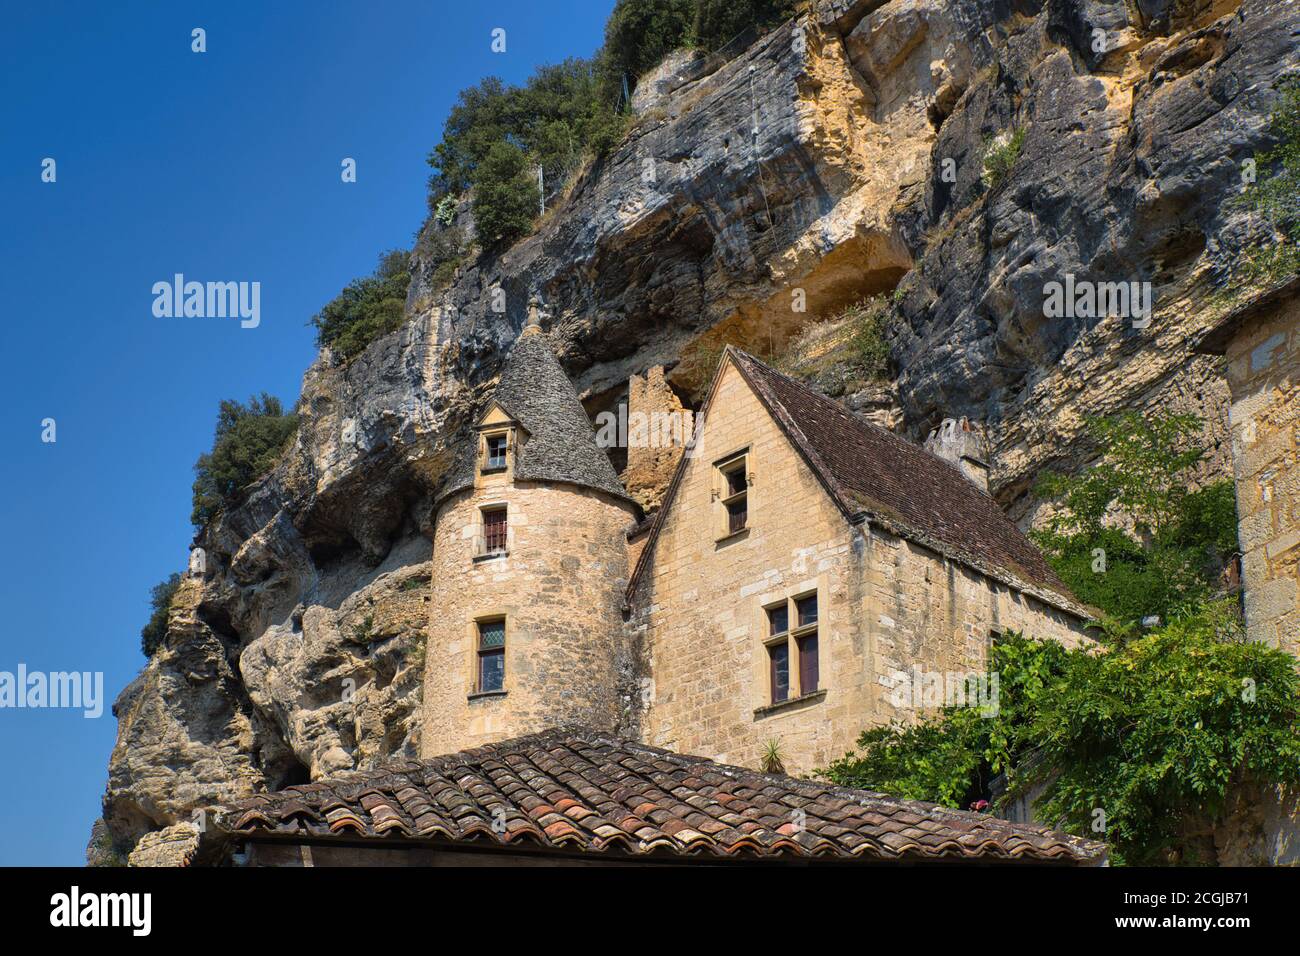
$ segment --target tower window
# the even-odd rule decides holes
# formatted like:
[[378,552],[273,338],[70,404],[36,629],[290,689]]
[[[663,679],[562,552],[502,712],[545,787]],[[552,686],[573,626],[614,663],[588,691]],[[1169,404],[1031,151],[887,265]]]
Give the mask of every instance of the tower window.
[[[769,702],[774,704],[813,693],[820,689],[820,680],[817,594],[813,593],[784,601],[766,608],[767,632],[764,642],[769,664]],[[793,617],[795,627],[790,626]]]
[[478,662],[477,689],[478,693],[484,693],[503,690],[504,681],[504,671],[505,619],[478,622],[478,643],[477,656]]
[[482,512],[482,535],[477,539],[476,557],[505,554],[508,548],[508,515],[506,507],[484,508]]
[[509,436],[505,432],[486,436],[485,441],[485,449],[484,470],[504,470],[507,466],[507,453],[509,446]]

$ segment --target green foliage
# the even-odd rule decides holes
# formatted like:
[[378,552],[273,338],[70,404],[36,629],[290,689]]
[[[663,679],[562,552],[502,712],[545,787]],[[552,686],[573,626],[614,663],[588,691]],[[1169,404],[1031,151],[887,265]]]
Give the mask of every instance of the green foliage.
[[696,0],[696,14],[694,24],[694,39],[702,48],[712,51],[720,48],[751,26],[760,31],[764,31],[785,21],[795,14],[798,4],[792,0]]
[[485,245],[508,244],[528,232],[538,211],[539,195],[536,182],[531,174],[525,153],[511,142],[503,141],[492,145],[476,171],[475,189],[472,206],[479,236]]
[[1009,174],[1023,148],[1025,133],[1024,128],[1017,128],[1003,141],[990,137],[986,142],[986,150],[983,163],[985,181],[991,189],[1001,184]]
[[767,28],[791,16],[796,5],[790,0],[619,0],[607,21],[604,47],[591,59],[573,59],[539,68],[523,86],[508,86],[494,76],[462,91],[444,126],[441,139],[430,153],[429,207],[443,225],[449,225],[455,198],[473,189],[475,221],[486,247],[507,245],[531,229],[538,207],[535,168],[542,166],[548,196],[577,174],[586,160],[604,156],[624,139],[631,121],[622,89],[676,48],[693,44],[698,30],[709,50],[718,47],[750,25]]
[[655,66],[674,50],[690,43],[696,15],[696,0],[618,0],[606,23],[603,53],[613,74],[619,79],[626,72],[633,80]]
[[150,658],[162,644],[166,636],[169,611],[172,599],[181,582],[182,578],[179,573],[173,573],[169,577],[152,588],[150,600],[152,609],[150,618],[141,631],[141,648],[145,658]]
[[1231,788],[1245,781],[1273,784],[1300,780],[1300,682],[1291,656],[1258,643],[1221,640],[1223,614],[1204,613],[1174,622],[1106,654],[1073,653],[1063,679],[1043,702],[1037,721],[1026,733],[1039,744],[1043,765],[1055,768],[1038,810],[1075,833],[1086,834],[1098,808],[1106,814],[1106,838],[1128,863],[1194,862],[1195,844],[1190,838],[1208,822],[1220,820]]
[[889,370],[890,352],[885,336],[886,323],[890,309],[889,300],[882,295],[861,299],[841,311],[834,319],[847,321],[850,331],[849,346],[854,361],[869,377],[880,378],[886,376]]
[[1300,271],[1300,79],[1292,78],[1281,86],[1277,103],[1271,113],[1270,134],[1277,146],[1256,156],[1257,179],[1234,202],[1259,214],[1277,233],[1276,238],[1252,244],[1244,249],[1234,271],[1232,285],[1267,286],[1279,282]]
[[331,349],[346,360],[358,354],[373,340],[399,328],[404,320],[405,299],[410,279],[408,268],[408,254],[400,250],[391,250],[381,255],[375,273],[352,282],[311,320],[317,331],[317,345]]
[[219,512],[240,502],[249,484],[270,470],[295,433],[298,425],[297,415],[283,412],[280,400],[263,392],[260,398],[253,396],[246,405],[232,399],[221,401],[212,451],[200,456],[194,467],[192,520],[196,527],[203,527]]
[[857,741],[858,752],[848,754],[818,773],[836,783],[964,809],[978,800],[990,798],[990,782],[1001,773],[1013,778],[1036,744],[1022,733],[1037,717],[1042,702],[1065,670],[1068,653],[1060,643],[1032,641],[1010,631],[994,645],[989,672],[999,674],[998,705],[994,714],[986,717],[979,708],[955,706],[944,707],[939,715],[906,727],[897,724],[866,730]]
[[[911,726],[878,728],[862,733],[855,751],[818,773],[834,782],[962,808],[994,796],[988,785],[995,775],[1005,774],[1008,785],[1005,800],[1042,785],[1035,814],[1076,834],[1107,839],[1118,863],[1188,862],[1197,847],[1196,833],[1222,820],[1231,789],[1247,781],[1264,786],[1300,778],[1300,683],[1293,658],[1281,651],[1233,639],[1234,608],[1229,604],[1204,606],[1197,613],[1097,654],[1009,634],[995,645],[990,670],[999,676],[999,709],[989,718],[974,708],[950,707]],[[1098,809],[1105,815],[1105,834],[1093,831]]]
[[1078,476],[1044,473],[1035,489],[1038,496],[1058,501],[1060,509],[1034,537],[1059,575],[1082,600],[1124,624],[1152,614],[1167,620],[1209,599],[1224,561],[1236,548],[1236,518],[1233,488],[1229,481],[1219,481],[1194,492],[1188,489],[1191,470],[1205,454],[1193,441],[1201,422],[1189,415],[1144,415],[1131,411],[1088,421],[1089,432],[1105,451],[1104,461]]

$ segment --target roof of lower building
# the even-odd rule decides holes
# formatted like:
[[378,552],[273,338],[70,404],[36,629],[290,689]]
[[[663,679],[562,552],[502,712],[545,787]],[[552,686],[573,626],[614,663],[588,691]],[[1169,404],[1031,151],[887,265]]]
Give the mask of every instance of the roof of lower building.
[[[516,480],[562,482],[589,488],[630,500],[607,454],[598,447],[591,423],[570,381],[560,365],[544,332],[532,325],[521,334],[507,358],[492,399],[527,431],[527,439],[516,451],[514,474]],[[473,485],[478,458],[477,436],[464,441],[438,495],[438,501]]]
[[702,757],[686,756],[585,729],[548,731],[428,760],[410,760],[244,799],[220,815],[217,827],[231,837],[405,841],[643,858],[816,859],[871,862],[1012,861],[1092,866],[1105,862],[1105,845],[1033,825],[1016,824],[990,816],[719,764]]
[[[957,466],[875,424],[863,420],[837,402],[730,345],[722,362],[731,360],[841,511],[851,520],[867,520],[1081,618],[1092,617],[1090,610],[1078,602],[1053,570],[1042,553],[989,496],[967,479]],[[656,520],[662,522],[670,507],[680,473],[690,459],[685,456]],[[647,544],[629,587],[630,595],[655,546],[653,537]]]

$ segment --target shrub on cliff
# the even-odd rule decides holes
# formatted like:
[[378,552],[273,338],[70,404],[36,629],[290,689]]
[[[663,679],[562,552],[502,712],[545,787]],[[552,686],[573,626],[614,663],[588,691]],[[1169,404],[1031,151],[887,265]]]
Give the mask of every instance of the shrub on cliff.
[[181,582],[181,574],[173,573],[169,577],[152,588],[150,597],[152,612],[148,621],[141,631],[141,648],[145,657],[150,658],[162,644],[166,635],[169,609],[173,597]]
[[1206,601],[1214,593],[1223,564],[1236,548],[1236,511],[1232,483],[1224,480],[1190,492],[1191,472],[1205,453],[1193,440],[1201,423],[1191,415],[1145,415],[1132,411],[1088,421],[1089,431],[1106,453],[1101,463],[1076,476],[1045,473],[1035,489],[1040,496],[1057,501],[1059,509],[1034,537],[1059,575],[1083,601],[1097,607],[1120,624],[1131,624],[1150,614],[1166,619]]
[[1300,270],[1300,79],[1293,78],[1282,85],[1278,100],[1270,115],[1270,135],[1276,142],[1275,146],[1256,157],[1258,177],[1234,203],[1258,213],[1276,231],[1276,237],[1252,244],[1243,249],[1233,278],[1236,282],[1254,286],[1267,286],[1285,279]]
[[317,331],[317,346],[330,348],[347,360],[360,353],[371,341],[400,327],[404,319],[405,300],[410,278],[408,270],[408,254],[400,249],[381,254],[378,266],[372,275],[353,281],[311,320]]
[[245,404],[233,399],[221,401],[212,451],[200,456],[194,467],[192,522],[197,527],[204,526],[221,511],[241,502],[248,485],[270,471],[296,431],[299,421],[295,414],[284,412],[279,399],[264,392],[260,397],[254,396]]

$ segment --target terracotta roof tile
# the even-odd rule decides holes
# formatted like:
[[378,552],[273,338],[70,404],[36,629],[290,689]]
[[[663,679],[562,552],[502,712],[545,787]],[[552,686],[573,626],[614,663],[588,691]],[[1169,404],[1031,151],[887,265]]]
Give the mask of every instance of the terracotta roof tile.
[[556,730],[424,761],[409,761],[242,800],[221,814],[219,828],[232,835],[287,834],[303,838],[357,837],[390,842],[396,839],[536,845],[591,853],[674,854],[703,859],[711,857],[808,858],[873,861],[1014,860],[1090,865],[1105,861],[1105,845],[1050,830],[876,794],[719,765],[703,758],[679,755],[587,730]]

